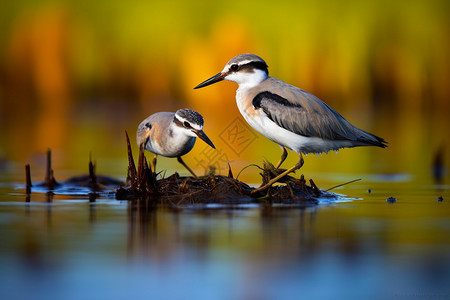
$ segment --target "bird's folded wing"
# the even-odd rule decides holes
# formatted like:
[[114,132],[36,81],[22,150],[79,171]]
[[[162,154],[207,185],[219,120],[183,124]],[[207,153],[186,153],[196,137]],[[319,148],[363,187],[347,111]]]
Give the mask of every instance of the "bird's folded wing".
[[325,103],[313,95],[299,89],[294,93],[286,93],[287,96],[291,96],[290,99],[268,91],[260,93],[254,97],[253,102],[255,109],[262,109],[267,116],[274,122],[281,127],[297,134],[308,137],[317,137],[330,140],[359,140],[357,134],[358,129],[352,125]]

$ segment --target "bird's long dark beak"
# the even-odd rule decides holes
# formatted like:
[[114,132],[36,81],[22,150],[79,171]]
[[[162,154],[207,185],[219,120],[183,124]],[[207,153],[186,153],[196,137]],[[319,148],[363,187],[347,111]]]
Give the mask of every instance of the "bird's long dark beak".
[[215,83],[220,81],[224,80],[224,78],[226,74],[221,72],[217,74],[201,83],[195,87],[193,88],[196,89],[201,88]]
[[201,139],[214,149],[215,149],[215,147],[211,140],[210,140],[204,132],[203,130],[193,130],[194,133]]

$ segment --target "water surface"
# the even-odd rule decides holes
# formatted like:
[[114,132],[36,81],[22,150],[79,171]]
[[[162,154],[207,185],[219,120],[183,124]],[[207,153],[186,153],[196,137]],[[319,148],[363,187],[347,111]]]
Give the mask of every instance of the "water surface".
[[[28,203],[23,189],[17,189],[17,182],[3,182],[0,189],[0,246],[1,282],[0,299],[132,299],[137,296],[158,299],[286,299],[320,297],[377,299],[389,297],[410,298],[450,298],[449,282],[450,276],[450,217],[448,187],[422,184],[411,175],[383,176],[361,176],[365,179],[334,191],[347,196],[336,201],[322,200],[319,205],[306,207],[263,204],[250,204],[228,207],[216,205],[175,208],[166,206],[154,208],[145,207],[136,201],[120,201],[107,197],[94,199],[84,196],[50,195],[43,193],[32,193]],[[328,174],[321,185],[329,187],[342,182],[345,176]],[[395,203],[386,202],[387,197],[395,197]],[[436,200],[441,195],[444,201]]]

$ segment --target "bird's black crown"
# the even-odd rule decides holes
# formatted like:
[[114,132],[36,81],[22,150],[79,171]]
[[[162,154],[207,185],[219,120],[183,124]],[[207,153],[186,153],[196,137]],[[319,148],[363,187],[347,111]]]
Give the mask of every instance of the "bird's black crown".
[[203,117],[197,112],[193,110],[189,109],[181,109],[176,112],[176,116],[177,116],[184,119],[192,124],[197,124],[201,126],[203,126],[204,122]]

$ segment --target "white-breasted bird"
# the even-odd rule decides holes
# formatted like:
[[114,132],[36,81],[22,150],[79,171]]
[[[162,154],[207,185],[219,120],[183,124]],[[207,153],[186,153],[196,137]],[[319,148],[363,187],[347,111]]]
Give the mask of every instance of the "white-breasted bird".
[[194,177],[198,176],[185,164],[181,157],[189,152],[193,148],[197,136],[210,146],[215,149],[214,145],[204,132],[203,127],[204,122],[203,118],[198,112],[188,109],[180,109],[175,112],[159,112],[152,115],[143,120],[138,127],[136,139],[139,147],[155,154],[153,162],[153,170],[155,173],[157,155],[168,157],[177,157],[178,162],[182,164]]
[[276,78],[269,76],[268,66],[264,60],[255,54],[241,54],[231,59],[221,72],[199,84],[193,89],[198,89],[223,80],[236,82],[239,86],[236,92],[236,100],[239,110],[247,122],[257,131],[282,147],[283,153],[279,162],[275,168],[279,168],[287,156],[286,147],[299,153],[300,158],[298,163],[255,191],[266,189],[282,177],[300,168],[303,164],[302,153],[320,153],[347,147],[366,146],[377,146],[383,148],[387,146],[385,140],[358,128],[350,123],[328,105],[312,94],[297,87],[288,84]]

